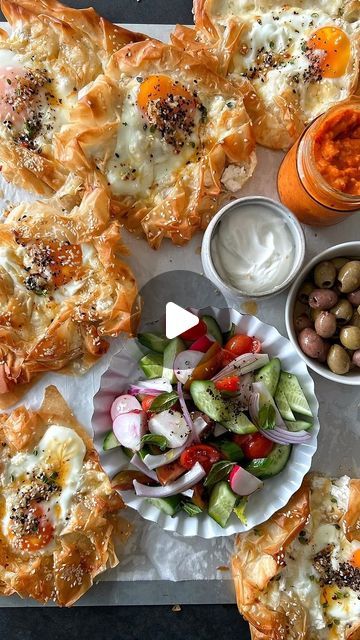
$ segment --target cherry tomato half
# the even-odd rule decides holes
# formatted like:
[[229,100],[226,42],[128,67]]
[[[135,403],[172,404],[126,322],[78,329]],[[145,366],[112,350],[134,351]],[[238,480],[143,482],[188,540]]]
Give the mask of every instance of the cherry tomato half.
[[184,332],[180,335],[181,338],[187,341],[194,341],[199,338],[203,336],[207,333],[207,327],[206,323],[202,320],[200,319],[198,324]]
[[236,392],[239,388],[239,377],[236,375],[230,375],[226,377],[215,382],[215,387],[221,392]]
[[152,403],[155,399],[158,396],[150,396],[150,395],[144,397],[141,403],[143,411],[144,411],[147,413],[151,411],[151,407]]
[[213,465],[221,459],[222,455],[220,451],[211,445],[199,444],[197,445],[192,445],[181,454],[180,463],[185,469],[190,470],[198,461],[203,467],[207,474]]
[[235,356],[239,356],[252,351],[253,338],[249,336],[242,334],[238,334],[230,338],[226,344],[224,348]]
[[265,458],[269,455],[272,450],[274,446],[273,442],[272,442],[260,433],[253,433],[255,434],[241,435],[233,435],[233,441],[241,447],[244,454],[246,458],[250,460],[258,458]]

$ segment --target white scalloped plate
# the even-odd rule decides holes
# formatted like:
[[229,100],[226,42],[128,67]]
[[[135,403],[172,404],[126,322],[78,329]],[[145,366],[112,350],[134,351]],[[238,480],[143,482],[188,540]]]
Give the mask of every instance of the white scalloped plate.
[[[152,505],[147,499],[138,497],[132,492],[122,492],[122,496],[126,504],[137,511],[147,520],[158,523],[163,529],[176,532],[184,536],[199,536],[205,538],[225,536],[246,531],[268,519],[276,511],[286,505],[291,496],[300,486],[305,475],[310,470],[312,458],[316,450],[319,427],[318,416],[318,404],[314,391],[314,384],[305,364],[288,339],[282,337],[275,328],[264,323],[253,316],[243,315],[231,308],[230,318],[237,326],[237,332],[255,336],[261,340],[263,351],[271,356],[280,358],[283,369],[295,374],[298,378],[311,408],[314,418],[314,426],[311,432],[312,438],[305,444],[293,446],[290,461],[280,474],[264,482],[264,487],[250,497],[247,508],[247,525],[242,524],[235,514],[232,515],[226,528],[222,528],[205,513],[195,517],[189,517],[182,511],[174,517],[168,516]],[[105,469],[111,478],[120,470],[129,467],[129,461],[119,448],[104,452],[102,446],[104,436],[111,428],[110,407],[115,397],[125,391],[130,383],[138,380],[141,376],[137,363],[142,354],[137,345],[135,339],[130,339],[123,349],[112,358],[109,368],[102,376],[99,390],[94,398],[94,411],[92,421],[95,443]],[[216,318],[223,330],[227,330],[228,326],[223,326],[229,315],[229,311],[208,307],[200,312],[212,315]]]

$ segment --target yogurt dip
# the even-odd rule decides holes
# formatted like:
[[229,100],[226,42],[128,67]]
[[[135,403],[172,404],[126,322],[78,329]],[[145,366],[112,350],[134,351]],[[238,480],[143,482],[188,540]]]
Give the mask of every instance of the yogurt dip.
[[257,295],[274,290],[283,284],[289,276],[294,266],[296,249],[292,232],[285,218],[280,216],[264,202],[239,203],[222,216],[217,225],[211,240],[210,251],[214,266],[221,280],[248,295]]

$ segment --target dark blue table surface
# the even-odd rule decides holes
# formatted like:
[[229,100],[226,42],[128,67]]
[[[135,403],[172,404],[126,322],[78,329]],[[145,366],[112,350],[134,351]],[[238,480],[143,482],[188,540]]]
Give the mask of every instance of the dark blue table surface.
[[[6,640],[39,640],[43,638],[54,640],[152,640],[210,640],[217,638],[224,640],[250,640],[248,626],[239,615],[235,606],[229,605],[201,605],[196,606],[184,606],[180,612],[175,613],[168,606],[100,607],[79,607],[68,610],[50,608],[28,609],[24,608],[0,609],[0,636]],[[108,19],[118,23],[166,24],[183,23],[189,25],[192,21],[192,0],[92,0],[91,5]],[[71,6],[81,8],[89,6],[90,0],[72,0]]]

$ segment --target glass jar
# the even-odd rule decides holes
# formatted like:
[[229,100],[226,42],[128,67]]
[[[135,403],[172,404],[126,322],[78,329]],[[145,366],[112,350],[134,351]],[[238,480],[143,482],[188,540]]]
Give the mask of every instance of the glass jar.
[[325,180],[316,163],[314,150],[315,140],[335,116],[341,118],[342,113],[357,111],[360,113],[360,98],[352,97],[330,109],[327,113],[317,118],[303,133],[286,155],[280,167],[278,175],[278,191],[281,202],[286,206],[296,215],[300,222],[315,226],[329,226],[339,222],[360,209],[360,194],[354,195],[340,191],[334,188]]

